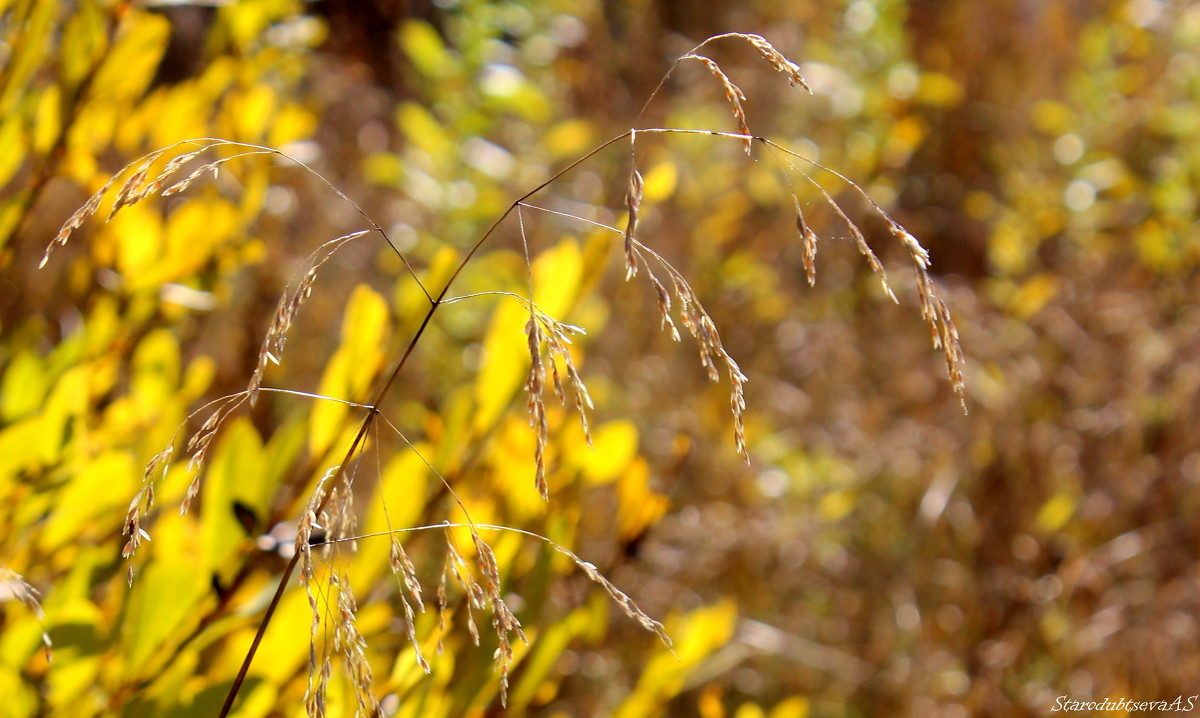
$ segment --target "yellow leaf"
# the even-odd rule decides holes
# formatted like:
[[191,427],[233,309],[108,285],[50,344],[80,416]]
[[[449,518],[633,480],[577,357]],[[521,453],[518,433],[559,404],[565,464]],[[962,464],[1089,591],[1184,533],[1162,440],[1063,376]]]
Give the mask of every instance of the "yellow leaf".
[[677,182],[677,170],[675,165],[671,160],[667,159],[651,168],[644,176],[644,182],[643,195],[646,200],[653,201],[661,201],[671,196],[674,192]]
[[62,77],[68,85],[75,86],[96,63],[108,40],[103,12],[96,0],[85,0],[73,6],[68,18],[59,47],[62,65]]
[[9,361],[0,386],[0,418],[9,423],[34,411],[40,407],[49,383],[43,363],[34,353],[27,351],[19,351]]
[[25,718],[31,716],[38,715],[39,695],[32,682],[26,679],[21,672],[21,667],[5,663],[0,665],[0,695],[4,696],[6,714],[14,718]]
[[86,462],[56,496],[54,510],[48,518],[41,544],[44,549],[51,550],[75,542],[84,541],[90,537],[101,541],[111,529],[101,517],[120,514],[135,491],[141,472],[127,451],[108,451]]
[[204,566],[210,571],[226,563],[238,546],[246,541],[247,536],[234,511],[234,501],[240,502],[262,517],[267,509],[271,487],[263,486],[263,449],[261,437],[248,419],[240,416],[224,427],[209,461],[207,473],[203,480],[203,497],[202,530]]
[[182,362],[177,341],[169,331],[161,329],[150,333],[139,342],[132,364],[131,394],[141,404],[145,415],[153,415],[155,410],[167,403],[178,390],[178,386]]
[[273,117],[269,127],[267,141],[270,146],[279,147],[309,138],[316,129],[317,120],[313,113],[298,104],[290,103],[280,107]]
[[135,286],[145,286],[147,276],[151,273],[163,250],[163,228],[160,216],[145,203],[123,208],[104,229],[103,234],[115,240],[118,252],[116,259],[117,267],[125,280]]
[[51,37],[59,3],[49,2],[24,3],[22,7],[15,11],[19,15],[27,12],[24,17],[10,18],[9,22],[15,21],[17,30],[14,34],[11,25],[6,27],[6,31],[13,34],[6,38],[6,48],[11,50],[6,60],[5,72],[0,78],[2,89],[0,93],[0,117],[14,118],[17,106],[37,69],[46,58],[46,49]]
[[850,490],[834,490],[822,496],[818,503],[818,512],[826,521],[836,521],[848,515],[855,505],[856,493]]
[[1034,525],[1040,532],[1051,533],[1059,530],[1069,521],[1074,514],[1077,503],[1076,497],[1072,494],[1067,492],[1058,492],[1040,507],[1034,519]]
[[593,620],[593,609],[586,606],[577,609],[568,616],[544,627],[538,635],[524,664],[518,680],[510,692],[508,710],[514,715],[525,714],[525,709],[536,696],[539,703],[547,703],[556,695],[558,686],[565,676],[554,670],[570,642],[587,630],[589,622]]
[[[343,422],[348,412],[348,406],[338,401],[332,401],[317,399],[311,414],[309,432],[309,445],[311,453],[315,456],[322,456],[333,444],[335,439],[341,432]],[[347,375],[350,370],[346,354],[338,351],[326,365],[318,390],[318,395],[341,399],[346,393]]]
[[716,684],[711,684],[702,689],[698,704],[698,710],[701,718],[726,718],[726,712],[723,704],[721,700],[721,686]]
[[36,113],[33,136],[33,145],[37,152],[42,153],[47,152],[58,138],[61,130],[61,87],[52,84],[39,98]]
[[199,555],[191,535],[191,523],[172,512],[165,512],[153,526],[154,551],[161,559],[152,561],[135,579],[123,627],[124,637],[119,643],[127,657],[125,664],[127,675],[144,675],[145,666],[164,644],[186,634],[186,625],[201,614],[197,605],[209,592],[211,576],[203,567],[210,564],[205,556]]
[[951,107],[960,103],[964,96],[964,91],[958,82],[951,76],[940,72],[926,72],[921,74],[919,85],[915,98],[919,102],[939,107]]
[[644,459],[638,458],[623,474],[617,484],[618,504],[617,528],[620,536],[627,541],[636,538],[651,524],[659,519],[669,508],[670,502],[667,497],[652,490],[649,485],[649,469]]
[[91,90],[94,96],[115,107],[126,108],[135,103],[144,92],[156,71],[170,35],[170,23],[165,16],[148,13],[130,13],[127,23],[123,23],[121,34],[105,58],[92,83]]
[[459,72],[459,63],[455,55],[447,50],[435,28],[427,22],[420,20],[409,20],[401,27],[399,41],[402,48],[418,72],[431,79],[443,79]]
[[568,157],[575,156],[589,149],[595,142],[595,129],[591,123],[580,119],[560,121],[548,129],[542,138],[543,144],[554,157]]
[[[366,284],[356,287],[348,302],[342,326],[341,345],[327,364],[318,389],[319,394],[335,399],[362,402],[372,399],[366,394],[381,365],[390,328],[388,307],[385,300]],[[309,444],[314,455],[320,456],[330,447],[341,432],[341,425],[350,410],[347,405],[337,401],[318,401],[313,410],[310,425]]]
[[618,708],[614,714],[616,718],[635,718],[662,715],[668,701],[685,689],[687,678],[701,666],[704,661],[731,638],[737,617],[736,606],[727,600],[711,606],[698,609],[685,616],[668,622],[666,631],[675,640],[674,655],[664,647],[659,649],[646,665],[635,689]]
[[396,124],[409,142],[427,152],[436,160],[443,156],[451,146],[449,138],[439,121],[427,110],[415,102],[405,102],[400,105],[396,112]]
[[27,152],[26,137],[23,126],[23,119],[14,112],[0,123],[0,186],[5,186],[25,160]]
[[603,484],[611,481],[627,469],[637,454],[638,440],[638,432],[633,422],[626,420],[617,420],[604,423],[592,431],[593,447],[580,446],[574,455],[579,462],[579,469],[587,482],[593,484]]
[[238,138],[250,142],[259,142],[263,140],[272,121],[277,102],[275,92],[266,84],[257,84],[232,95],[229,99],[229,110],[236,123]]
[[49,452],[42,448],[46,442],[46,436],[40,416],[33,416],[4,427],[0,432],[0,476],[14,477],[23,471],[42,465],[42,456]]
[[810,705],[808,699],[802,696],[794,696],[777,703],[770,713],[770,718],[808,718],[810,711]]

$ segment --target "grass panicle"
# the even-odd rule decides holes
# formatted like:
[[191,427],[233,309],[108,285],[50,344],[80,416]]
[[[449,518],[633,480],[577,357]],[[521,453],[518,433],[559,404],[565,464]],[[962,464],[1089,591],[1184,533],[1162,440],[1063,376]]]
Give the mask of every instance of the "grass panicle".
[[717,62],[705,56],[693,54],[687,54],[682,59],[694,59],[704,64],[711,74],[721,83],[738,125],[739,132],[744,136],[744,148],[747,155],[751,154],[753,147],[753,137],[750,131],[746,114],[742,103],[746,102],[746,97],[742,90],[726,75]]
[[[644,180],[637,166],[637,139],[664,133],[739,141],[749,155],[759,146],[774,161],[793,198],[806,280],[815,284],[818,235],[806,220],[801,195],[791,183],[797,174],[845,227],[889,298],[898,302],[884,267],[855,222],[847,215],[825,184],[830,175],[864,196],[911,260],[921,316],[930,331],[934,347],[943,351],[951,383],[964,405],[963,353],[954,321],[929,272],[930,256],[918,240],[885,212],[860,186],[834,170],[750,131],[745,94],[714,59],[700,52],[712,42],[730,38],[747,44],[792,86],[812,92],[797,66],[759,34],[729,33],[709,38],[675,61],[647,101],[647,107],[682,62],[700,62],[724,90],[739,132],[639,126],[644,107],[633,128],[586,153],[514,202],[462,257],[439,291],[431,292],[381,226],[348,197],[308,165],[272,148],[211,138],[183,141],[140,157],[115,174],[70,217],[48,245],[41,265],[112,195],[108,217],[151,196],[174,196],[234,160],[256,155],[273,155],[308,171],[356,209],[370,226],[324,242],[310,255],[277,304],[245,390],[211,401],[190,415],[165,448],[151,459],[125,517],[123,556],[130,560],[149,535],[142,524],[154,505],[154,485],[165,477],[177,442],[188,423],[205,418],[184,444],[191,480],[179,509],[184,514],[199,494],[208,453],[225,420],[268,390],[339,402],[364,410],[361,428],[342,459],[317,481],[297,519],[294,551],[220,712],[227,716],[293,572],[297,572],[311,608],[308,681],[304,702],[308,716],[324,716],[334,660],[345,666],[362,716],[379,714],[365,638],[357,625],[358,606],[339,546],[352,553],[358,540],[389,536],[389,558],[407,634],[422,670],[432,670],[420,648],[415,616],[427,606],[417,568],[398,538],[405,531],[442,530],[446,546],[432,606],[437,616],[437,651],[440,655],[451,606],[449,586],[460,588],[467,631],[476,646],[481,642],[477,618],[489,613],[498,646],[495,656],[502,705],[507,701],[514,638],[527,643],[521,622],[504,598],[501,565],[480,530],[512,531],[547,543],[569,559],[634,621],[671,646],[662,624],[647,614],[594,565],[546,537],[517,528],[474,523],[452,485],[380,411],[437,310],[465,297],[448,297],[450,286],[499,226],[515,214],[524,248],[529,282],[528,297],[508,292],[481,292],[518,298],[530,311],[524,330],[530,363],[525,383],[529,420],[534,432],[535,488],[544,501],[549,499],[547,455],[551,429],[544,397],[548,385],[563,408],[568,406],[568,388],[586,440],[591,443],[588,414],[594,405],[577,366],[571,343],[585,330],[547,315],[534,303],[532,265],[522,209],[539,209],[622,235],[625,281],[644,275],[654,294],[661,329],[680,341],[679,322],[696,343],[702,370],[711,381],[728,380],[735,447],[739,455],[750,462],[745,423],[747,377],[722,342],[718,327],[683,274],[641,237],[639,222],[645,218]],[[374,232],[395,252],[429,303],[424,318],[388,375],[382,378],[371,401],[356,402],[265,385],[267,365],[280,363],[288,337],[323,268],[347,243]],[[466,517],[466,523],[392,528],[383,534],[357,535],[353,482],[369,436],[382,425],[392,428],[437,476]],[[536,207],[527,201],[572,170],[628,138],[630,163],[624,202],[627,215],[623,229],[575,215]],[[0,575],[16,596],[39,610],[36,591],[12,572],[2,568]],[[454,529],[470,531],[472,563],[455,547]],[[184,169],[217,150],[225,154],[201,163],[180,179]]]
[[0,601],[14,598],[24,604],[28,610],[32,612],[41,626],[41,638],[45,658],[48,664],[52,661],[53,645],[45,623],[45,614],[40,601],[41,595],[39,591],[26,581],[24,577],[0,562]]
[[293,288],[282,296],[273,315],[270,326],[264,337],[255,368],[247,388],[251,406],[255,406],[268,363],[279,365],[281,361],[288,333],[303,303],[310,297],[319,271],[336,253],[345,244],[372,231],[358,230],[326,242],[308,257],[305,270]]

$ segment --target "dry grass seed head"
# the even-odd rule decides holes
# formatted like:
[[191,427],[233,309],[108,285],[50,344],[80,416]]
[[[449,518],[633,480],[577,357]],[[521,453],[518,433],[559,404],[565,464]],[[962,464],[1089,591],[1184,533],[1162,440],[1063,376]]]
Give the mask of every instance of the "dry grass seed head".
[[574,406],[579,416],[581,427],[589,446],[592,442],[586,412],[594,407],[591,397],[577,369],[569,347],[573,343],[570,336],[587,334],[581,327],[560,322],[545,314],[539,312],[536,317],[545,330],[543,336],[553,371],[556,396],[562,405],[566,406],[566,397],[558,373],[555,357],[561,358],[567,372],[567,378],[574,396]]
[[669,327],[672,339],[677,342],[681,341],[681,336],[671,316],[671,308],[672,302],[670,294],[660,280],[647,267],[647,276],[655,290],[658,309],[660,313],[660,330],[665,330]]
[[531,316],[525,325],[531,361],[529,373],[525,387],[529,397],[527,405],[531,424],[536,435],[535,454],[535,486],[543,500],[548,500],[548,488],[545,476],[545,451],[548,440],[548,425],[542,392],[545,384],[545,366],[541,357],[542,329],[535,317]]
[[[744,424],[745,399],[744,394],[744,384],[748,379],[734,360],[723,347],[717,328],[686,280],[667,260],[635,239],[634,251],[644,252],[658,262],[670,278],[678,304],[682,323],[697,342],[702,366],[711,381],[718,382],[720,378],[719,364],[725,368],[731,383],[731,410],[733,415],[735,440],[739,454],[748,462],[749,458],[745,441]],[[669,315],[670,296],[658,278],[647,267],[647,276],[655,289],[663,327],[670,326],[673,338],[679,340],[679,333]]]
[[472,537],[481,572],[485,579],[487,600],[491,603],[493,627],[497,635],[498,645],[495,655],[495,664],[501,675],[501,705],[507,706],[508,674],[513,658],[510,634],[515,633],[520,640],[528,645],[528,641],[519,621],[504,600],[500,592],[501,582],[499,568],[492,550],[476,531],[472,530]]
[[122,558],[129,558],[135,553],[143,539],[149,540],[149,536],[140,524],[140,519],[153,507],[155,498],[154,485],[155,478],[165,478],[173,451],[173,446],[169,445],[153,456],[144,469],[141,487],[131,500],[126,516],[122,534],[129,537],[122,551]]
[[587,575],[589,579],[601,586],[614,602],[618,604],[626,615],[636,621],[644,628],[656,634],[661,641],[669,648],[673,645],[671,640],[665,631],[663,624],[655,620],[638,607],[632,599],[604,576],[594,564],[583,560],[577,555],[565,548],[556,544],[551,544],[555,549],[567,556]]
[[328,241],[310,255],[306,261],[308,267],[297,283],[295,289],[282,295],[273,315],[271,324],[265,336],[257,359],[257,363],[247,388],[250,398],[251,407],[255,404],[265,371],[267,363],[279,364],[285,347],[287,335],[302,305],[309,297],[318,274],[321,269],[343,245],[354,239],[369,233],[372,230],[359,230]]
[[752,139],[747,117],[742,104],[747,99],[741,89],[735,84],[729,78],[714,60],[705,56],[693,54],[688,54],[679,59],[694,59],[704,64],[712,75],[717,78],[722,85],[739,128],[739,132],[746,136],[743,140],[745,152],[750,155],[752,149]]
[[52,658],[52,642],[44,624],[45,614],[40,602],[40,592],[25,580],[23,576],[0,563],[0,596],[6,593],[10,596],[17,599],[31,611],[42,626],[42,640],[46,659],[49,664]]
[[315,688],[312,681],[312,674],[316,673],[315,666],[310,673],[309,689],[306,693],[305,700],[306,711],[309,718],[326,718],[326,701],[329,679],[331,675],[331,662],[330,657],[326,656],[322,663]]
[[415,613],[405,591],[411,596],[421,612],[425,612],[421,586],[416,574],[415,568],[396,535],[391,534],[390,561],[392,572],[396,575],[399,586],[399,595],[404,611],[406,634],[413,648],[418,665],[427,673],[431,673],[431,667],[421,651],[415,625]]
[[624,238],[624,245],[626,268],[626,281],[637,275],[639,266],[635,248],[635,238],[639,211],[643,197],[644,181],[639,171],[634,166],[631,170],[626,198],[628,217]]
[[797,197],[793,194],[797,216],[797,228],[801,236],[803,245],[803,258],[807,281],[810,286],[815,286],[816,272],[816,261],[818,237],[805,220]]
[[223,421],[227,417],[246,400],[247,396],[244,392],[226,397],[205,421],[197,432],[190,437],[186,446],[186,451],[191,454],[188,464],[188,471],[192,478],[180,507],[180,515],[186,514],[199,492],[203,466],[212,443]]
[[801,74],[799,66],[790,60],[775,48],[771,43],[761,36],[756,34],[737,34],[737,36],[745,39],[771,64],[773,68],[785,75],[790,86],[798,86],[812,94],[811,89]]
[[44,268],[48,262],[53,250],[67,243],[72,233],[97,211],[103,198],[115,179],[115,175],[98,191],[94,194],[79,208],[72,214],[62,226],[56,236],[47,247],[42,258],[39,263],[39,268]]
[[[886,270],[867,242],[865,237],[861,230],[849,217],[837,202],[822,185],[807,173],[801,172],[805,179],[816,188],[830,208],[847,227],[855,241],[857,248],[872,270],[879,277],[883,291],[895,304],[899,302],[888,280]],[[839,174],[838,176],[847,182],[855,189],[863,193],[871,204],[888,222],[892,221],[865,192],[856,184]],[[815,259],[815,243],[816,239],[814,234],[813,241],[813,254]]]
[[[150,167],[167,152],[182,143],[178,143],[169,147],[157,150],[132,161],[108,179],[105,184],[71,215],[48,246],[39,264],[39,269],[46,265],[53,250],[67,243],[72,233],[82,225],[84,221],[96,213],[103,199],[117,179],[136,165],[138,169],[122,184],[112,207],[105,221],[109,221],[121,209],[136,203],[149,196],[161,191],[166,181],[178,171],[180,167],[217,143],[206,144],[197,150],[183,154],[171,159],[153,181],[146,183]],[[166,196],[175,192],[162,192]]]
[[358,702],[357,715],[377,716],[379,712],[379,705],[373,694],[373,673],[365,653],[367,645],[366,639],[358,629],[356,623],[357,605],[347,576],[332,571],[329,579],[331,587],[336,591],[336,608],[334,632],[334,649],[340,652],[347,665]]
[[167,197],[176,194],[185,190],[193,183],[206,173],[212,173],[214,177],[218,175],[219,167],[224,163],[241,156],[236,154],[235,156],[212,161],[197,168],[183,179],[173,184],[162,191],[160,196]]
[[447,606],[444,588],[447,582],[447,576],[452,577],[466,595],[467,627],[473,643],[477,646],[480,644],[480,637],[474,617],[474,610],[483,608],[482,590],[470,576],[468,566],[452,544],[452,540],[447,531],[447,552],[446,559],[443,565],[442,582],[439,591],[439,604],[443,609]]
[[134,204],[146,196],[145,185],[151,165],[159,155],[153,154],[147,157],[138,168],[121,186],[118,191],[112,207],[105,221],[109,222],[119,210],[126,206]]
[[[566,407],[566,394],[558,368],[558,360],[562,360],[574,398],[574,405],[586,440],[590,447],[592,440],[586,411],[595,407],[568,347],[573,343],[570,336],[587,333],[581,327],[560,322],[531,306],[531,315],[524,328],[530,359],[530,368],[525,387],[529,395],[527,408],[531,425],[535,432],[535,486],[543,500],[548,500],[548,485],[545,478],[545,453],[548,442],[548,423],[543,396],[547,363],[550,369],[554,394],[562,405]],[[545,343],[547,358],[543,360],[541,346]]]

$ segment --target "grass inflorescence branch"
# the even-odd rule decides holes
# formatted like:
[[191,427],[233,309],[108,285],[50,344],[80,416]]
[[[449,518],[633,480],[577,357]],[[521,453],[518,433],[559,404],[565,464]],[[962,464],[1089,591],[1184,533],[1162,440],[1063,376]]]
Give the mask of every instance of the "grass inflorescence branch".
[[[47,248],[42,265],[109,199],[108,217],[153,196],[171,197],[237,159],[267,154],[301,167],[354,207],[369,226],[327,241],[308,256],[303,268],[281,297],[263,338],[246,390],[209,402],[187,418],[201,424],[185,443],[191,481],[179,509],[186,511],[202,490],[201,479],[209,449],[227,419],[268,391],[341,402],[362,412],[362,418],[342,457],[317,482],[298,517],[294,550],[265,609],[219,715],[228,715],[293,574],[298,573],[311,609],[309,677],[305,703],[310,716],[323,715],[334,658],[346,665],[360,712],[372,715],[379,711],[364,637],[356,625],[357,603],[346,571],[314,556],[314,548],[352,550],[355,541],[387,538],[390,564],[402,605],[405,630],[423,670],[431,669],[420,649],[415,617],[431,602],[442,622],[448,605],[447,585],[457,585],[463,594],[471,639],[479,644],[476,612],[489,612],[498,645],[495,659],[504,703],[513,656],[512,639],[526,640],[520,621],[504,599],[502,568],[481,530],[512,532],[545,542],[572,561],[635,621],[670,645],[662,624],[649,616],[592,564],[544,536],[519,528],[474,522],[452,485],[423,455],[422,459],[448,490],[467,522],[413,527],[391,526],[386,533],[356,534],[352,487],[370,437],[377,448],[381,426],[396,432],[410,451],[421,453],[382,411],[436,313],[443,307],[472,297],[499,295],[517,299],[529,310],[524,330],[530,364],[525,383],[529,420],[535,435],[535,488],[545,501],[550,497],[546,453],[550,430],[543,395],[548,387],[565,407],[569,391],[585,437],[591,442],[587,413],[593,403],[571,350],[572,339],[585,331],[548,314],[533,301],[532,263],[524,211],[546,212],[621,235],[626,282],[642,276],[652,289],[661,329],[680,342],[679,322],[697,344],[702,369],[711,381],[728,380],[734,440],[738,454],[751,461],[745,423],[747,377],[722,342],[718,327],[685,277],[645,237],[645,180],[638,166],[638,138],[654,135],[680,135],[739,141],[749,155],[759,148],[778,166],[793,199],[807,282],[816,282],[818,234],[806,219],[793,177],[798,176],[848,229],[856,247],[891,299],[898,301],[883,266],[862,232],[822,182],[830,175],[864,197],[912,262],[921,312],[935,347],[943,351],[953,389],[964,402],[963,355],[954,321],[929,272],[929,252],[856,183],[830,168],[751,131],[744,92],[704,49],[720,39],[746,43],[791,85],[810,91],[798,67],[758,34],[728,33],[705,40],[673,63],[647,101],[647,108],[682,62],[700,63],[724,91],[738,131],[639,126],[645,107],[632,128],[585,153],[513,202],[472,244],[439,288],[426,287],[405,255],[375,220],[313,168],[274,148],[214,138],[181,141],[138,158],[116,173],[69,218]],[[376,233],[399,258],[429,304],[402,351],[368,398],[341,398],[266,386],[266,368],[281,361],[288,336],[323,267],[348,243]],[[623,142],[628,142],[629,162],[623,227],[536,205],[529,200],[573,170]],[[515,214],[529,279],[528,296],[499,291],[450,296],[451,287],[489,239]],[[164,478],[183,428],[151,459],[125,518],[123,555],[131,561],[148,533],[142,522],[154,505],[154,486]],[[415,565],[399,539],[403,534],[431,530],[446,532],[446,548],[438,588],[429,601]],[[470,532],[470,551],[459,550],[451,532],[460,527]],[[26,591],[30,603],[36,606],[36,594]]]

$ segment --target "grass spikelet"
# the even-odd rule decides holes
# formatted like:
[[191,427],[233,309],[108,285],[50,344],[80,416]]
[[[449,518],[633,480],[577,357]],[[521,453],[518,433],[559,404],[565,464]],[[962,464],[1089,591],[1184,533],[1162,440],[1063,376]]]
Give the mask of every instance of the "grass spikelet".
[[188,189],[187,188],[204,174],[210,172],[216,177],[220,164],[232,158],[226,158],[226,160],[219,160],[211,162],[201,166],[188,175],[183,179],[173,184],[162,191],[160,196],[168,197]]
[[[305,696],[305,706],[307,715],[311,718],[323,718],[327,717],[326,706],[326,698],[328,690],[328,685],[331,674],[331,661],[329,656],[324,657],[319,674],[316,669],[314,652],[312,656],[313,660],[312,670],[310,672],[309,688]],[[312,681],[312,675],[317,675],[317,683],[314,688]]]
[[329,583],[336,596],[336,611],[334,615],[334,649],[341,654],[347,666],[358,703],[356,715],[379,716],[379,704],[372,691],[373,685],[373,673],[365,652],[367,645],[366,640],[357,627],[357,605],[347,576],[334,571],[330,574]]
[[447,552],[443,567],[439,601],[440,605],[446,607],[446,602],[444,589],[448,577],[453,578],[455,582],[463,591],[467,598],[465,604],[467,615],[467,625],[469,634],[475,647],[480,645],[480,638],[477,625],[474,618],[474,609],[484,609],[484,595],[481,587],[471,578],[468,566],[454,546],[449,532],[447,532]]
[[340,248],[350,241],[367,234],[373,230],[359,230],[325,242],[306,259],[307,268],[292,291],[286,292],[281,298],[273,315],[271,324],[265,335],[257,360],[257,364],[247,388],[251,406],[255,405],[268,362],[279,365],[286,342],[287,334],[304,302],[310,297],[318,273]]
[[183,179],[169,186],[161,191],[160,196],[168,197],[183,191],[205,174],[210,173],[217,178],[220,168],[226,163],[251,156],[267,154],[282,155],[279,151],[247,144],[224,141],[214,141],[204,149],[220,146],[249,147],[254,149],[237,152],[229,156],[217,159],[204,164],[197,168]]
[[[749,459],[744,430],[744,414],[745,408],[744,385],[748,380],[732,356],[725,350],[715,324],[684,277],[664,257],[634,239],[634,251],[652,258],[670,278],[679,309],[682,323],[697,342],[701,363],[711,382],[720,381],[720,368],[724,367],[731,383],[731,408],[734,420],[735,442],[739,453],[748,463]],[[674,339],[679,340],[679,333],[669,315],[671,303],[670,295],[660,280],[647,267],[647,276],[655,291],[662,321],[662,328],[670,327]]]
[[734,35],[747,40],[774,69],[784,74],[790,86],[802,88],[812,94],[811,89],[801,74],[799,66],[790,60],[775,48],[771,43],[761,36],[756,34],[743,34],[739,33]]
[[72,233],[77,229],[89,218],[96,213],[103,198],[111,186],[115,178],[115,175],[98,191],[94,194],[80,207],[72,214],[62,226],[56,236],[47,247],[38,265],[40,270],[46,266],[52,253],[57,247],[64,246],[68,241]]
[[795,202],[797,228],[801,236],[803,247],[803,258],[807,281],[810,286],[815,286],[816,272],[816,261],[818,237],[805,220],[798,198],[793,195]]
[[423,614],[426,609],[422,596],[422,590],[413,565],[397,536],[393,533],[390,538],[390,563],[392,571],[396,576],[400,588],[399,597],[403,607],[406,633],[413,648],[418,665],[428,674],[431,672],[431,666],[421,651],[415,625],[415,613],[408,596],[415,602]]
[[671,308],[672,302],[670,294],[660,280],[647,268],[647,275],[656,293],[656,299],[660,317],[660,330],[665,330],[669,327],[672,339],[677,342],[681,341],[681,336],[671,316]]
[[746,114],[742,103],[746,101],[746,97],[742,91],[724,72],[714,60],[705,56],[691,53],[683,56],[680,60],[694,59],[705,65],[709,71],[722,85],[739,128],[739,132],[744,135],[743,141],[745,150],[748,155],[752,152],[752,138]]
[[158,154],[153,153],[147,157],[133,174],[123,183],[118,192],[111,209],[105,221],[109,222],[119,210],[126,206],[134,204],[145,196],[145,185],[150,167],[157,158]]
[[909,254],[913,262],[919,270],[927,270],[930,265],[930,258],[928,252],[913,235],[902,226],[889,218],[885,217],[889,223],[889,231],[899,239]]
[[357,551],[357,541],[353,538],[357,522],[357,516],[354,510],[354,499],[351,482],[346,474],[342,474],[343,480],[336,483],[330,488],[330,496],[325,509],[327,516],[327,535],[330,542],[344,540],[351,552]]
[[0,600],[4,600],[9,596],[15,598],[25,605],[35,616],[42,628],[41,636],[45,657],[48,663],[52,661],[52,642],[44,623],[45,618],[44,611],[39,600],[41,594],[19,574],[0,563]]
[[129,537],[122,551],[122,557],[128,559],[135,553],[142,540],[149,540],[149,536],[140,524],[141,517],[151,509],[154,503],[154,491],[153,484],[156,478],[165,478],[174,446],[169,445],[154,455],[145,468],[141,486],[131,501],[127,513],[122,534]]
[[180,168],[207,150],[210,146],[206,145],[199,149],[179,155],[169,160],[154,180],[147,184],[133,201],[139,201],[148,196],[161,192],[167,181],[177,173]]
[[148,173],[154,162],[177,144],[145,155],[130,163],[109,178],[105,184],[71,215],[48,246],[39,264],[40,269],[47,264],[53,249],[65,245],[74,231],[82,226],[83,222],[96,213],[103,199],[118,178],[137,164],[137,169],[122,184],[105,221],[109,221],[120,209],[138,202],[159,190],[169,176],[207,147],[172,159],[154,181],[147,183]]
[[555,357],[560,358],[566,368],[568,382],[571,386],[574,397],[574,407],[579,416],[581,427],[590,447],[592,441],[587,419],[587,410],[595,407],[575,364],[569,348],[572,343],[570,336],[576,334],[586,334],[582,328],[560,322],[544,314],[539,313],[538,319],[545,331],[543,335],[551,365],[554,369],[554,376],[556,396],[565,407],[566,399],[558,374]]
[[546,372],[541,356],[541,345],[543,337],[540,323],[531,315],[525,327],[531,363],[525,388],[529,396],[527,405],[531,424],[536,436],[535,455],[535,485],[543,500],[548,500],[548,488],[545,476],[545,449],[548,442],[548,425],[542,392],[544,388]]
[[639,623],[643,628],[656,634],[665,646],[671,648],[673,644],[662,623],[654,619],[647,614],[626,594],[603,575],[595,565],[590,562],[582,560],[579,556],[561,546],[552,543],[555,549],[567,556],[595,583],[601,586],[610,597],[622,610],[626,615]]
[[643,196],[644,181],[639,171],[634,167],[631,171],[626,198],[628,217],[624,243],[626,270],[626,281],[637,275],[639,266],[634,246],[640,206]]
[[199,491],[203,466],[212,443],[223,421],[246,400],[246,393],[240,393],[225,398],[219,406],[205,421],[197,432],[191,436],[186,445],[186,451],[191,455],[188,464],[188,471],[192,479],[180,507],[180,515],[186,514]]
[[[822,185],[806,173],[801,174],[816,188],[831,209],[845,224],[855,241],[857,248],[872,270],[879,278],[883,291],[894,303],[900,303],[888,280],[886,270],[867,242],[863,233],[857,225],[845,212],[837,202]],[[860,192],[865,193],[859,186],[838,173],[837,176],[847,182]],[[883,215],[885,219],[890,220],[877,204],[867,196],[868,201]],[[815,259],[815,237],[813,238],[813,251]]]
[[485,590],[487,599],[491,606],[493,627],[497,634],[498,646],[495,657],[496,667],[501,675],[501,706],[507,705],[508,674],[513,658],[510,634],[515,633],[522,642],[529,644],[518,620],[504,600],[500,592],[501,580],[498,566],[492,548],[472,529],[472,537],[481,572],[485,580]]
[[[862,187],[841,173],[816,161],[784,148],[768,139],[763,142],[773,156],[805,178],[821,195],[828,205],[850,230],[859,250],[871,268],[880,278],[884,291],[894,302],[898,300],[887,279],[886,272],[857,226],[845,213],[825,188],[812,176],[798,167],[789,158],[793,158],[830,174],[844,182],[867,202],[875,213],[887,224],[890,234],[900,242],[913,265],[921,316],[928,326],[933,347],[943,351],[951,384],[966,414],[967,412],[963,371],[965,359],[957,331],[948,308],[938,295],[934,281],[929,273],[930,255],[916,237],[888,214]],[[815,276],[816,237],[804,221],[798,197],[792,190],[797,212],[797,224],[804,241],[806,271],[811,285]]]
[[[529,395],[527,408],[531,425],[536,434],[535,455],[535,485],[544,501],[548,499],[548,485],[545,478],[545,454],[549,433],[543,394],[545,388],[547,369],[549,365],[554,395],[566,407],[566,394],[558,368],[558,360],[562,361],[573,393],[574,405],[586,440],[590,447],[592,440],[586,411],[595,407],[570,352],[571,336],[586,333],[582,328],[558,321],[538,310],[530,302],[530,317],[525,326],[530,360],[530,368],[525,387]],[[547,360],[542,358],[542,343],[546,345]]]

